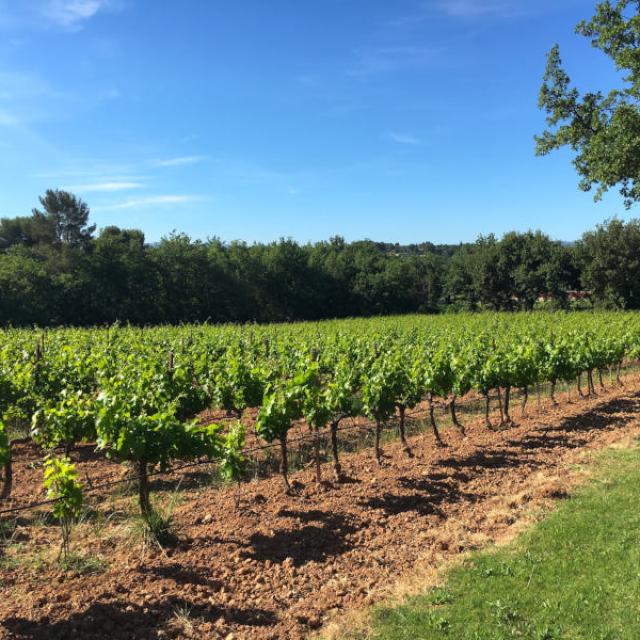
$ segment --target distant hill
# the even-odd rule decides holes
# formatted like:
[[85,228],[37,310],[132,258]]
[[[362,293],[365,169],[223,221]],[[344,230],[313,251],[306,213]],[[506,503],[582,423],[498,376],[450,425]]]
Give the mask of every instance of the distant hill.
[[433,254],[448,257],[452,256],[466,246],[472,246],[472,243],[446,244],[436,244],[429,242],[425,242],[405,245],[397,243],[373,242],[382,252],[398,255],[414,255]]

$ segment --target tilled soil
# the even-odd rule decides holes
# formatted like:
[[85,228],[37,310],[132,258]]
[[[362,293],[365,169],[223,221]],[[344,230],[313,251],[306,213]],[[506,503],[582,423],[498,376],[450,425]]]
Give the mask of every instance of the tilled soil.
[[[56,564],[13,561],[0,571],[0,638],[95,639],[207,638],[246,639],[302,639],[342,612],[379,601],[400,577],[423,567],[437,567],[465,551],[510,537],[552,500],[566,496],[575,475],[572,465],[593,451],[639,433],[640,394],[628,389],[617,389],[528,418],[521,418],[508,430],[493,433],[479,423],[467,425],[467,439],[451,428],[446,431],[447,448],[436,448],[431,433],[410,438],[413,457],[409,459],[395,441],[384,446],[384,466],[377,467],[369,450],[343,456],[342,463],[348,478],[344,484],[314,484],[312,469],[292,475],[297,495],[285,496],[278,476],[243,485],[241,507],[236,507],[236,490],[199,487],[185,489],[174,516],[180,539],[176,547],[159,550],[118,534],[122,526],[114,521],[80,525],[74,535],[74,548],[84,554],[102,557],[107,567],[95,573],[63,572]],[[27,549],[59,544],[58,530],[51,526],[36,526],[26,518],[20,522],[14,538]],[[29,482],[19,483],[29,476],[32,456],[26,447],[17,451],[16,496],[20,499],[27,497]],[[117,514],[117,498],[96,508],[104,514]],[[117,474],[119,469],[103,462],[105,473]]]

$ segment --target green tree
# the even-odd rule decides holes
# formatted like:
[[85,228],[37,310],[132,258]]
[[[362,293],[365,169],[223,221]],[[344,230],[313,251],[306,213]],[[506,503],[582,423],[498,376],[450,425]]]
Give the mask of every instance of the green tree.
[[52,317],[51,278],[47,271],[46,264],[23,247],[15,247],[5,253],[0,254],[0,323],[7,324],[27,325],[33,323],[48,325]]
[[9,248],[16,245],[33,246],[40,244],[53,244],[56,239],[56,232],[55,225],[52,220],[39,213],[31,216],[24,216],[12,218],[4,218],[0,219],[0,250]]
[[95,249],[92,254],[90,262],[91,280],[94,285],[91,290],[92,310],[95,320],[102,322],[128,321],[133,323],[158,322],[162,320],[158,315],[158,302],[160,295],[160,277],[145,246],[145,237],[141,231],[134,229],[121,229],[114,226],[110,226],[102,229],[95,242]]
[[581,179],[579,185],[582,190],[589,191],[596,186],[596,200],[611,188],[618,186],[627,208],[640,199],[640,156],[637,152],[640,141],[640,17],[640,3],[636,0],[606,0],[597,4],[595,14],[591,20],[581,22],[575,30],[578,34],[590,39],[593,46],[610,57],[622,79],[621,86],[606,93],[599,91],[583,93],[571,85],[571,81],[562,64],[559,46],[555,45],[548,55],[547,66],[539,98],[539,105],[547,114],[548,129],[540,136],[536,136],[536,151],[538,155],[545,155],[558,148],[569,147],[575,154],[574,165]]
[[517,305],[525,310],[533,309],[535,302],[541,294],[548,293],[557,298],[564,298],[564,288],[560,282],[556,282],[551,278],[549,268],[557,243],[552,242],[549,237],[539,232],[529,232],[523,233],[512,232],[505,235],[500,242],[499,251],[502,270],[505,274],[512,292],[513,300]]
[[449,305],[453,305],[453,308],[459,310],[476,310],[479,301],[474,283],[474,262],[475,258],[474,251],[471,247],[467,246],[462,248],[449,259],[444,280],[444,301]]
[[77,247],[86,246],[92,238],[97,225],[88,225],[90,209],[86,203],[69,192],[49,189],[39,200],[43,210],[33,209],[33,218],[48,221],[55,227],[55,238],[58,243]]
[[474,288],[477,298],[485,308],[496,310],[510,310],[514,305],[515,292],[509,276],[509,265],[502,255],[500,241],[491,233],[488,237],[480,237],[476,242],[476,249],[472,263]]
[[577,248],[577,253],[582,265],[582,281],[584,286],[592,291],[593,298],[597,305],[608,308],[640,308],[640,220],[631,220],[627,224],[617,219],[613,219],[584,234]]

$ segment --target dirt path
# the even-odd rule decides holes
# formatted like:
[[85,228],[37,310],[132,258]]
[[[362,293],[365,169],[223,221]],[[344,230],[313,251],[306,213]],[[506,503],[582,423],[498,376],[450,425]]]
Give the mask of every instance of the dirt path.
[[[65,574],[55,568],[20,564],[0,572],[0,638],[94,639],[155,638],[301,639],[343,610],[360,607],[380,599],[401,575],[412,572],[417,565],[436,567],[457,554],[509,536],[529,522],[542,505],[565,494],[573,476],[571,465],[587,453],[639,433],[640,394],[626,390],[613,390],[595,399],[565,405],[550,413],[519,420],[516,427],[496,434],[477,424],[469,424],[466,440],[453,429],[446,432],[448,447],[437,449],[430,434],[409,439],[415,457],[407,459],[396,442],[385,445],[385,466],[377,468],[370,450],[343,456],[343,467],[351,479],[344,485],[315,487],[311,470],[293,474],[300,493],[292,497],[283,496],[280,478],[256,481],[243,488],[244,501],[239,512],[235,507],[235,492],[203,488],[189,490],[175,513],[181,542],[165,554],[150,548],[142,559],[139,545],[119,536],[119,524],[104,525],[99,536],[86,524],[77,532],[75,546],[107,559],[107,570],[96,574]],[[59,540],[55,527],[26,528],[21,533],[25,546]]]

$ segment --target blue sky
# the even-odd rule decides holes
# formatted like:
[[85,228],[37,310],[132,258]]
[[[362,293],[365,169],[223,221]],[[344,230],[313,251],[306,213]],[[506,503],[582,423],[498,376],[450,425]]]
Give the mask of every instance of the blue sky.
[[582,88],[609,88],[616,77],[608,61],[573,32],[576,22],[593,14],[595,0],[103,0],[0,0],[0,216],[27,215],[47,187],[70,189],[89,203],[96,224],[142,228],[151,242],[175,229],[195,237],[268,241],[284,236],[304,242],[340,234],[351,240],[366,238],[396,242],[453,242],[474,240],[479,234],[536,228],[568,241],[614,214],[628,216],[615,193],[598,203],[579,190],[568,152],[536,159],[532,136],[544,127],[544,115],[537,110],[537,95],[549,47],[558,41],[571,78]]

